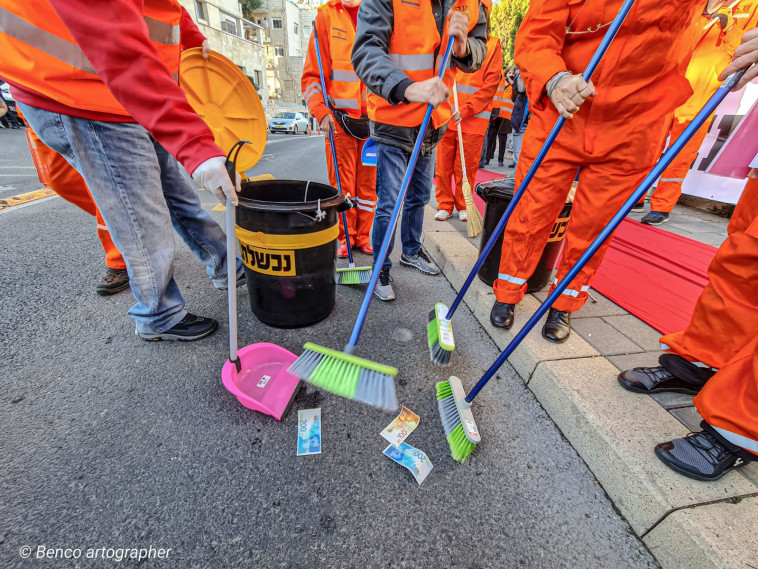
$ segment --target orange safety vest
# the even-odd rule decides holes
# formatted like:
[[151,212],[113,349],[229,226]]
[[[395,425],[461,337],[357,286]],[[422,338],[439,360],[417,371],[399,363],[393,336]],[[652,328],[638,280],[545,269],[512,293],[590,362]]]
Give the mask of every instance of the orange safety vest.
[[[115,98],[97,74],[51,5],[47,0],[0,0],[0,52],[2,56],[0,71],[7,80],[16,83],[72,108],[126,116],[131,116]],[[144,0],[143,15],[153,45],[170,72],[178,77],[180,59],[181,55],[179,26],[182,12],[178,0]]]
[[512,99],[512,85],[507,84],[505,77],[504,75],[500,83],[493,102],[493,108],[499,109],[499,117],[511,120],[514,103]]
[[[318,8],[324,19],[325,27],[328,31],[329,52],[332,70],[327,85],[329,103],[332,108],[344,111],[354,118],[358,118],[367,113],[366,89],[356,74],[351,61],[351,56],[356,33],[354,25],[349,14],[342,4],[341,0],[333,0]],[[327,38],[319,38],[320,44]]]
[[[502,67],[502,60],[499,55],[501,51],[500,40],[491,35],[487,42],[487,52],[483,63],[479,70],[473,73],[465,73],[461,70],[457,71],[455,80],[457,85],[458,98],[461,108],[484,86],[484,74],[492,63],[493,57],[498,56],[501,62],[498,67]],[[494,96],[486,108],[474,116],[464,118],[461,124],[462,132],[484,134],[489,124],[491,112],[494,107]]]
[[[423,81],[434,77],[443,57],[448,38],[447,24],[441,39],[438,31],[430,0],[393,0],[394,23],[392,33],[390,37],[388,55],[399,68],[414,81]],[[377,122],[405,127],[415,127],[420,125],[426,112],[427,104],[411,103],[394,106],[378,95],[368,92],[368,114],[370,119]],[[452,9],[467,13],[469,18],[469,32],[476,26],[479,16],[479,0],[457,0]],[[449,121],[451,113],[450,102],[443,102],[432,112],[432,121],[434,128],[439,128]],[[447,69],[442,79],[447,87],[452,89],[456,69]]]

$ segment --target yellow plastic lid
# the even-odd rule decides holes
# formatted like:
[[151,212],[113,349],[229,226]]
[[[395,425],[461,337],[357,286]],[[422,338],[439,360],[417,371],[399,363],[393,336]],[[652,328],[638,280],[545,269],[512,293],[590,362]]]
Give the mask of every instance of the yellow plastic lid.
[[207,59],[202,57],[202,48],[197,47],[182,52],[179,82],[187,97],[189,104],[206,123],[214,135],[216,144],[227,153],[240,139],[252,142],[241,147],[236,164],[238,172],[243,172],[255,166],[263,154],[267,138],[267,127],[265,113],[259,97],[252,83],[233,62],[216,52],[211,52]]

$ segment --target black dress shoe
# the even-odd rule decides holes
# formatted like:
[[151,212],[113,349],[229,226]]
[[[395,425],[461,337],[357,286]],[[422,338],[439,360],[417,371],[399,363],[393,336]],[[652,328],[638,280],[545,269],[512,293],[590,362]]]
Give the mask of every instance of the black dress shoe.
[[548,313],[547,319],[543,327],[542,336],[549,341],[556,343],[563,343],[568,339],[571,331],[570,320],[570,313],[551,308]]
[[509,329],[513,326],[514,316],[515,304],[503,303],[496,301],[491,310],[490,319],[493,326],[505,329]]

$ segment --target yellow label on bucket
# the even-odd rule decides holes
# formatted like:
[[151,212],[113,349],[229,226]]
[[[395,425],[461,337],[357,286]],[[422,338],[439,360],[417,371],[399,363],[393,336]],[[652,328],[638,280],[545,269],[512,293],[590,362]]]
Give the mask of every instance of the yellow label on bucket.
[[253,247],[244,243],[240,243],[240,247],[241,255],[244,265],[256,272],[269,275],[280,276],[296,276],[295,255],[295,250],[275,250]]
[[554,242],[562,240],[566,232],[568,223],[570,218],[568,217],[557,219],[555,223],[548,239],[548,242]]

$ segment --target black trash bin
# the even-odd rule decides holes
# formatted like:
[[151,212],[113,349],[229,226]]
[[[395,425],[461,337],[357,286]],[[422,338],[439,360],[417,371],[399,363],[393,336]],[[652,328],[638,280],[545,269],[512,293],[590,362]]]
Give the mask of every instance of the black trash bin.
[[311,325],[327,317],[334,307],[336,291],[335,274],[338,231],[337,215],[345,203],[343,195],[331,186],[313,182],[286,180],[264,180],[243,183],[236,212],[236,232],[245,269],[252,311],[261,322],[278,328],[293,328]]
[[[515,189],[515,179],[511,177],[505,177],[478,184],[475,192],[486,202],[486,206],[480,244],[480,254],[513,197]],[[567,202],[557,219],[539,262],[532,276],[527,281],[527,292],[534,292],[542,289],[549,283],[558,260],[572,207],[572,203]],[[479,280],[491,287],[498,276],[503,240],[502,232],[494,247],[490,252],[478,273]]]

